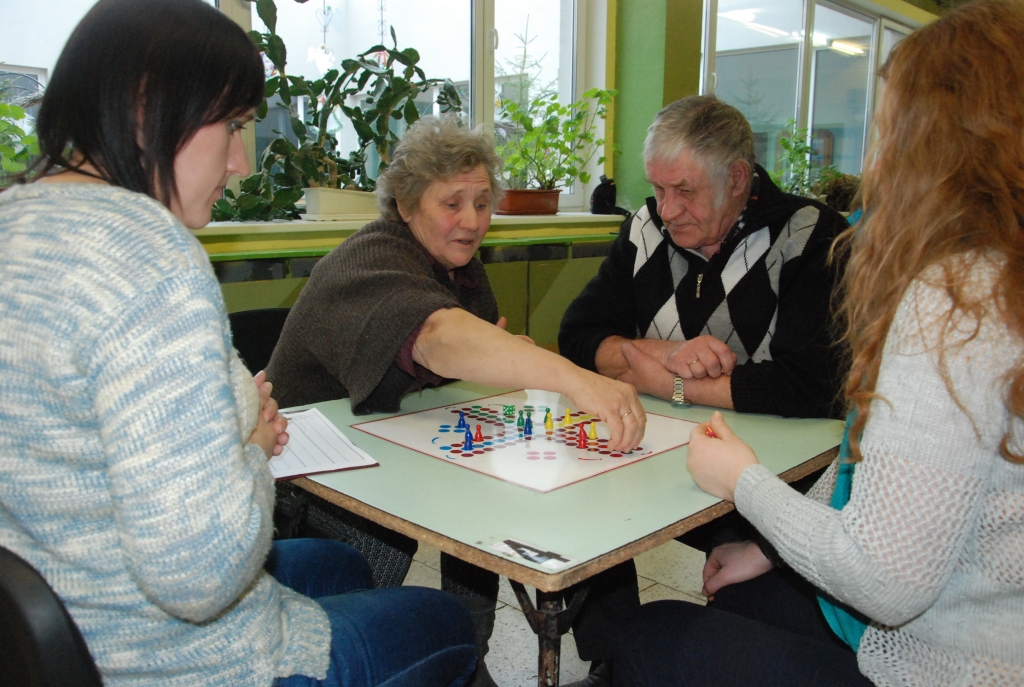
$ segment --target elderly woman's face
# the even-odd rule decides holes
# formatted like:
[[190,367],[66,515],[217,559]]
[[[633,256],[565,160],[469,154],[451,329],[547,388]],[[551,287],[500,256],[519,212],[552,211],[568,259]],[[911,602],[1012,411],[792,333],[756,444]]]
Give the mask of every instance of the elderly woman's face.
[[439,180],[432,183],[421,197],[418,207],[411,209],[399,208],[400,213],[417,239],[436,260],[448,270],[466,265],[476,253],[490,225],[492,192],[489,174],[482,165],[470,171],[461,173],[447,180]]
[[658,213],[675,244],[682,248],[697,249],[714,246],[721,242],[746,202],[748,176],[744,168],[731,169],[723,190],[717,187],[723,183],[709,177],[704,163],[685,148],[681,153],[672,161],[651,160],[646,165],[647,178],[654,187]]

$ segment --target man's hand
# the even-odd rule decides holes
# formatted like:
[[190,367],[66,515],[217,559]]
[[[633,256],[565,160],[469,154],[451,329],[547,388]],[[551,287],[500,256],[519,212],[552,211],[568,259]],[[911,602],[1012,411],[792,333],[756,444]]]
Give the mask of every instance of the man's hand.
[[715,378],[724,375],[730,375],[736,365],[737,357],[727,344],[710,335],[703,335],[683,342],[677,347],[662,361],[665,368],[684,379],[711,377]]
[[626,371],[618,376],[618,380],[632,385],[636,388],[637,392],[665,399],[671,399],[674,385],[674,375],[658,360],[642,351],[633,343],[627,341],[621,345],[623,355],[629,366]]
[[772,569],[773,565],[755,542],[747,541],[724,544],[714,548],[709,556],[702,573],[703,581],[702,593],[711,601],[719,590],[728,585],[750,580]]

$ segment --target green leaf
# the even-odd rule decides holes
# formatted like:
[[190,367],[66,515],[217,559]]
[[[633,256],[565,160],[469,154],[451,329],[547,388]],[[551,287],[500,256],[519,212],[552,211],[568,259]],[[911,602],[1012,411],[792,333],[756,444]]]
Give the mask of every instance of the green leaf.
[[[267,54],[276,68],[280,71],[284,70],[287,59],[287,50],[282,38],[276,35],[270,35],[267,40]],[[282,81],[283,86],[286,82]]]
[[288,80],[283,80],[280,82],[279,93],[280,97],[282,101],[286,106],[290,108],[291,104],[290,86]]
[[[257,0],[256,4],[257,12],[259,17],[267,27],[271,34],[276,33],[277,10],[276,5],[273,0]],[[275,65],[277,64],[275,60]]]
[[240,208],[244,210],[255,208],[262,199],[258,196],[246,194],[238,197],[236,204]]
[[291,118],[291,127],[293,132],[300,141],[305,140],[307,131],[305,124],[297,117],[293,116]]
[[280,76],[275,76],[266,80],[264,90],[264,97],[267,98],[271,97],[276,91],[279,86],[280,80]]
[[415,101],[410,97],[406,102],[404,109],[404,118],[406,122],[410,126],[418,120],[420,116]]
[[257,109],[256,113],[256,117],[257,121],[261,121],[265,119],[268,113],[269,109],[269,104],[265,98],[260,104]]
[[393,26],[394,25],[390,26],[390,34],[392,38],[395,48],[397,48],[397,40],[396,33]]
[[0,160],[0,165],[6,172],[17,173],[24,171],[27,165],[16,162],[6,157],[2,157]]

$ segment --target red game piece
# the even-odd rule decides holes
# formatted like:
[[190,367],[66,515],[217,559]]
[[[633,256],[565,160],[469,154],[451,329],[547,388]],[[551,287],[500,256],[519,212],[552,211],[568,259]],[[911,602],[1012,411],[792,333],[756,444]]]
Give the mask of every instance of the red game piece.
[[481,425],[477,424],[476,427],[476,433],[474,437],[474,441],[478,442],[482,442],[484,440],[483,438]]
[[581,424],[579,433],[577,439],[576,447],[580,449],[584,449],[588,448],[588,439],[586,431],[583,425]]

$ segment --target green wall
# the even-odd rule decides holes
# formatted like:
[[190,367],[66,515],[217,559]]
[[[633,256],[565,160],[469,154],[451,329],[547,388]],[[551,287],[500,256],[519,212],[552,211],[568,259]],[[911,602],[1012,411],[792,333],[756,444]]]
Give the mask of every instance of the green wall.
[[634,211],[642,207],[645,198],[652,193],[646,180],[642,162],[642,150],[647,127],[663,104],[663,90],[665,70],[665,38],[666,0],[618,0],[616,27],[616,66],[615,85],[619,92],[615,107],[615,180],[618,191],[617,205]]

